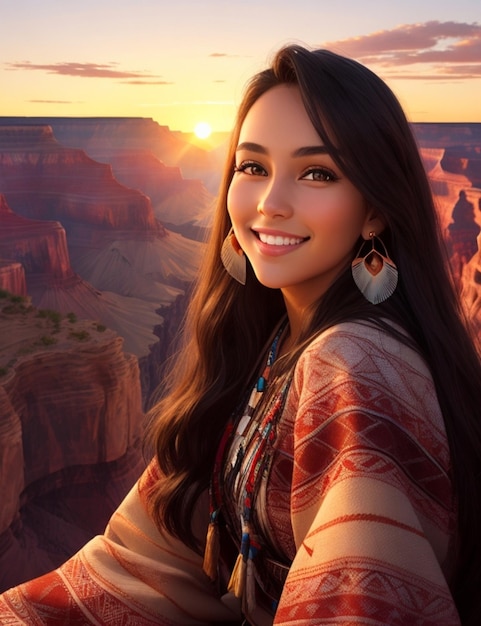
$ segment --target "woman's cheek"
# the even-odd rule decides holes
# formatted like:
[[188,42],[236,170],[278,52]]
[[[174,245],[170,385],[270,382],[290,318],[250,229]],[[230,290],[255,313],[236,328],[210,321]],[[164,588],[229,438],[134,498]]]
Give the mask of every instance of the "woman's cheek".
[[246,219],[248,217],[249,209],[251,202],[249,196],[249,192],[245,185],[235,181],[233,181],[230,186],[227,197],[227,208],[232,220]]

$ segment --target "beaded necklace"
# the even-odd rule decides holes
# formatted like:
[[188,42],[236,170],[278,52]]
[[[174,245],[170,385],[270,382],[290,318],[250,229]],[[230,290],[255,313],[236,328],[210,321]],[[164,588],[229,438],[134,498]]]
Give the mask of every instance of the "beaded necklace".
[[[220,549],[218,519],[222,506],[222,492],[233,494],[241,483],[241,504],[240,517],[242,533],[239,553],[228,586],[228,591],[245,602],[250,610],[255,607],[255,597],[254,582],[255,577],[254,560],[262,546],[252,531],[251,521],[256,497],[262,477],[269,463],[270,457],[268,450],[276,436],[275,427],[282,412],[290,383],[290,376],[264,411],[261,421],[257,425],[252,419],[261,398],[267,387],[272,366],[276,358],[281,337],[286,327],[287,322],[283,322],[276,333],[269,351],[266,364],[251,393],[246,408],[237,419],[233,416],[226,427],[216,455],[210,489],[210,521],[204,558],[204,570],[213,581],[217,578],[217,568]],[[231,462],[226,460],[227,450],[231,451]],[[227,462],[227,470],[223,481],[223,469]],[[244,460],[245,464],[240,472]]]

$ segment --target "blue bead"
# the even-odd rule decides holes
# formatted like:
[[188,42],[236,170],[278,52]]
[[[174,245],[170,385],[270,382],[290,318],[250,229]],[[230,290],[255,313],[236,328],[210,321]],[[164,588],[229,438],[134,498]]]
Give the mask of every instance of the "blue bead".
[[262,376],[258,379],[257,384],[257,390],[258,392],[262,392],[265,390],[265,386],[266,382],[264,377]]

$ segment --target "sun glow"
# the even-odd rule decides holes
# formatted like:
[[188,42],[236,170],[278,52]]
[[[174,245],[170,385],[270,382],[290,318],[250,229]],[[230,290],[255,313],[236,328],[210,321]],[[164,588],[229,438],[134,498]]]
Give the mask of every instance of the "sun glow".
[[212,131],[211,126],[206,122],[200,122],[194,127],[194,132],[197,138],[202,139],[207,139],[210,135]]

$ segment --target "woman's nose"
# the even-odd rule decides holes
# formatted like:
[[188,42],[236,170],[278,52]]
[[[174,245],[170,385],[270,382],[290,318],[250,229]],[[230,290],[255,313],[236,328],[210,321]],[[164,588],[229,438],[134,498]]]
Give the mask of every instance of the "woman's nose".
[[258,212],[270,217],[288,217],[292,212],[292,208],[291,199],[288,187],[283,181],[272,178],[260,193],[258,200],[257,207]]

